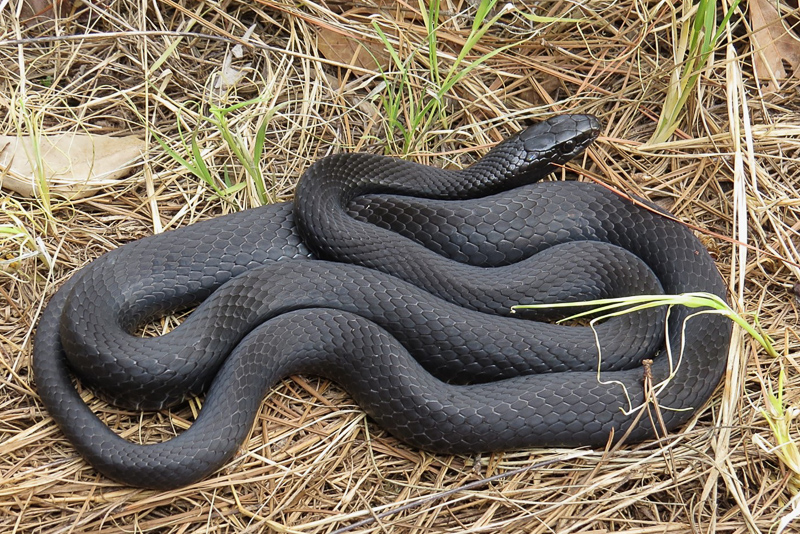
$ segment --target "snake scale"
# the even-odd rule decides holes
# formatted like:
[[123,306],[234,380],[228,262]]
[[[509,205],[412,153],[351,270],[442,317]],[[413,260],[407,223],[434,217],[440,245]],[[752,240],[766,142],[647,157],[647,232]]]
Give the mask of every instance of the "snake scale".
[[[294,204],[282,203],[223,216],[127,244],[93,261],[65,282],[43,312],[35,338],[33,365],[37,390],[47,410],[77,451],[102,474],[128,485],[160,489],[180,487],[206,477],[230,460],[250,432],[262,399],[277,381],[291,374],[321,375],[341,384],[380,426],[410,445],[439,453],[470,453],[542,446],[600,446],[629,430],[635,415],[624,411],[645,401],[643,358],[652,358],[652,381],[670,380],[658,396],[666,426],[672,429],[687,421],[712,393],[723,372],[731,329],[725,318],[705,313],[686,322],[689,310],[639,312],[603,321],[594,332],[588,327],[556,324],[553,310],[509,318],[511,305],[562,302],[641,294],[705,291],[725,297],[725,287],[708,252],[684,225],[591,183],[540,180],[594,142],[601,125],[592,115],[561,115],[534,125],[503,142],[466,170],[450,171],[370,154],[340,154],[323,158],[306,170],[297,187]],[[116,405],[138,409],[160,409],[205,392],[204,406],[191,428],[164,442],[144,445],[121,439],[87,408],[71,381],[72,373]],[[131,335],[139,325],[171,311],[200,304],[178,328],[155,339]],[[631,429],[629,440],[645,440],[655,434],[646,416]]]

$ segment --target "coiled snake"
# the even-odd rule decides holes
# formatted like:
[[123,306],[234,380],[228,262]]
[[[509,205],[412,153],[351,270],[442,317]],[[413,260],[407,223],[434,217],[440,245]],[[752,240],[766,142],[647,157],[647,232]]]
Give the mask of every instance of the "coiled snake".
[[[724,318],[706,313],[683,323],[690,311],[674,308],[667,317],[671,358],[664,351],[665,312],[635,313],[606,321],[595,328],[550,324],[548,311],[523,320],[507,316],[513,304],[573,301],[647,293],[703,291],[725,296],[725,287],[707,251],[684,226],[589,183],[538,181],[589,146],[600,130],[592,116],[564,115],[541,122],[500,144],[467,170],[447,171],[381,156],[354,154],[328,156],[310,167],[297,187],[295,204],[276,204],[221,217],[124,245],[89,264],[61,287],[44,311],[36,333],[33,363],[37,390],[47,410],[81,455],[105,475],[126,484],[161,489],[183,486],[206,476],[229,460],[249,434],[262,398],[281,377],[302,373],[325,376],[341,384],[380,426],[411,445],[439,453],[467,453],[539,446],[604,445],[612,432],[622,436],[635,416],[623,411],[644,401],[643,358],[654,358],[650,371],[655,383],[673,375],[658,398],[668,429],[682,424],[707,400],[723,373],[731,328]],[[161,444],[137,445],[117,436],[88,409],[71,383],[70,370],[119,406],[156,410],[208,390],[203,408],[190,429]],[[158,338],[138,338],[129,333],[150,318],[203,302],[176,330]],[[629,434],[634,441],[654,435],[647,416]]]

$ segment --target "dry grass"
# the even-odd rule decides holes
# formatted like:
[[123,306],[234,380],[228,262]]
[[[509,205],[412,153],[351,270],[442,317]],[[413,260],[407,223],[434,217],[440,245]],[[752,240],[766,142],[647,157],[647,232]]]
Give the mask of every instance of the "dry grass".
[[[385,532],[774,532],[797,485],[787,467],[752,441],[757,434],[775,443],[761,410],[765,406],[764,383],[776,385],[779,368],[785,368],[784,404],[800,407],[798,300],[791,292],[798,279],[800,215],[800,120],[796,85],[764,98],[752,77],[750,49],[741,12],[735,15],[671,142],[648,147],[673,66],[668,3],[537,1],[536,14],[586,19],[581,23],[534,23],[510,13],[493,26],[467,58],[468,62],[502,45],[518,43],[472,70],[443,100],[442,112],[407,142],[398,126],[415,120],[401,113],[394,128],[380,103],[402,80],[394,68],[386,76],[337,56],[324,58],[317,45],[320,31],[378,44],[372,21],[379,20],[410,69],[400,111],[431,97],[432,81],[424,25],[416,4],[387,2],[376,19],[371,3],[298,3],[281,0],[203,2],[112,2],[68,4],[52,30],[22,26],[8,5],[1,14],[0,133],[14,133],[33,124],[46,132],[139,133],[152,143],[140,171],[119,187],[83,200],[43,202],[2,193],[0,221],[23,231],[3,242],[0,278],[0,532],[330,532],[340,530]],[[169,493],[128,489],[105,480],[79,458],[38,403],[30,370],[31,337],[43,306],[56,287],[86,262],[125,242],[260,202],[252,182],[223,201],[154,142],[156,134],[183,155],[180,135],[194,132],[212,176],[245,183],[246,174],[215,128],[202,118],[212,103],[222,107],[256,97],[261,101],[230,114],[230,129],[251,144],[262,119],[269,114],[262,168],[271,200],[290,199],[294,181],[311,162],[330,152],[360,150],[402,155],[428,164],[464,166],[527,119],[567,110],[598,114],[606,124],[604,134],[582,163],[588,173],[621,190],[648,196],[697,228],[729,284],[733,305],[754,318],[775,341],[781,360],[770,359],[751,340],[735,334],[727,377],[709,404],[680,434],[613,452],[540,450],[475,458],[435,456],[407,448],[382,432],[334,385],[308,377],[287,380],[268,398],[249,441],[230,465],[204,482]],[[108,406],[84,395],[111,426],[135,439],[161,439],[190,424],[197,407],[143,416]],[[442,4],[438,42],[441,73],[451,66],[472,24],[470,3],[454,0]],[[234,65],[252,64],[241,81],[226,92],[212,89],[227,53],[254,23],[253,44]],[[155,328],[169,328],[174,319],[166,319]]]

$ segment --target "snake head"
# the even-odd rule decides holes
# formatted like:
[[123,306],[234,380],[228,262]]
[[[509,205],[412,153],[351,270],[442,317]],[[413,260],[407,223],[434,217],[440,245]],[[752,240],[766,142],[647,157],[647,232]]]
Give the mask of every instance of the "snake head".
[[525,160],[532,163],[541,162],[560,165],[567,162],[584,151],[597,137],[600,133],[601,125],[598,119],[591,115],[579,115],[559,115],[534,125],[519,134],[519,140],[523,144],[526,155]]
[[564,164],[584,151],[599,135],[601,127],[599,120],[592,115],[559,115],[533,125],[516,135],[499,144],[469,170],[473,175],[481,177],[481,183],[485,184],[482,193],[487,194],[535,182],[556,171],[559,166]]

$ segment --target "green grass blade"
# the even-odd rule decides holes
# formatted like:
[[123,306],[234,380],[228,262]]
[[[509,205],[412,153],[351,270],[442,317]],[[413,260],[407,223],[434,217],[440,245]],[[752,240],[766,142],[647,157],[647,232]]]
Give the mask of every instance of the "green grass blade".
[[[674,295],[648,295],[607,299],[601,299],[576,303],[561,303],[512,306],[512,314],[517,310],[529,309],[567,308],[580,306],[601,307],[585,312],[581,312],[564,319],[566,321],[593,315],[599,312],[611,312],[592,320],[601,320],[631,312],[663,306],[671,307],[678,305],[690,308],[710,308],[714,312],[724,315],[739,325],[765,349],[770,356],[778,357],[769,336],[761,332],[733,310],[723,299],[711,293],[697,292]],[[619,311],[614,311],[623,307],[627,307]]]

